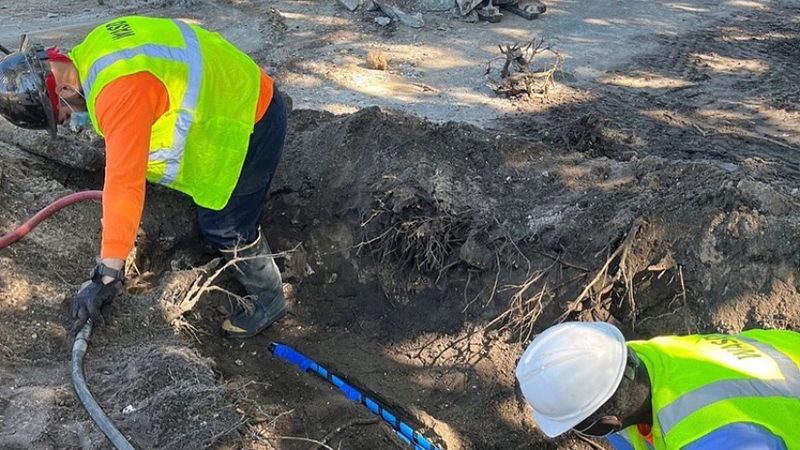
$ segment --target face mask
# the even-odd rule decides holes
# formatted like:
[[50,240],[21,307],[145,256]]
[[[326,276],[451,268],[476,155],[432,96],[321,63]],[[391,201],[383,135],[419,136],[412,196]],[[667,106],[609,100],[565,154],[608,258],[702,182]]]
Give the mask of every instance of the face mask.
[[[58,95],[59,99],[71,110],[70,121],[70,128],[74,131],[79,131],[91,124],[91,120],[88,112],[86,111],[77,112],[62,96]],[[85,97],[80,91],[74,90],[77,94],[85,99]]]
[[91,125],[91,121],[89,113],[85,111],[81,112],[73,112],[70,117],[70,127],[76,131],[82,129]]

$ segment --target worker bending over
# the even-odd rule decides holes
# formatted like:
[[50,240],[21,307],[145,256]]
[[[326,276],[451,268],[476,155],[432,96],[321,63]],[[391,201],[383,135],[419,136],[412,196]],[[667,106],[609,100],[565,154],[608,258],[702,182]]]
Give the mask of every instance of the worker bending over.
[[571,430],[587,436],[607,437],[616,450],[800,450],[800,333],[786,330],[749,330],[736,335],[719,334],[659,337],[646,341],[626,342],[620,330],[607,323],[569,322],[552,327],[540,334],[527,348],[517,366],[516,375],[524,395],[532,407],[537,426],[549,437],[557,437]]
[[280,273],[257,223],[282,152],[286,130],[286,108],[270,77],[249,57],[216,34],[180,20],[130,16],[112,20],[95,28],[68,54],[34,45],[23,35],[21,49],[0,61],[0,114],[17,126],[48,130],[55,137],[58,124],[78,127],[91,125],[106,142],[106,161],[103,200],[101,253],[88,281],[83,284],[72,303],[75,332],[91,317],[96,324],[102,323],[101,308],[113,298],[123,280],[123,263],[134,244],[143,209],[146,180],[186,193],[196,202],[199,227],[205,238],[229,260],[237,258],[235,276],[253,300],[253,308],[238,307],[221,325],[225,335],[236,338],[252,337],[286,314],[286,306]]

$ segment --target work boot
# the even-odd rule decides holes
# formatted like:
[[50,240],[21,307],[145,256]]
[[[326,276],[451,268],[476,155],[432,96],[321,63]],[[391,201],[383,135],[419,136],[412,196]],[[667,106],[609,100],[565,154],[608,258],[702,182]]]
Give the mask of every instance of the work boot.
[[233,313],[222,323],[222,331],[225,336],[231,338],[248,338],[256,335],[284,316],[287,309],[286,301],[283,293],[281,276],[277,265],[271,256],[271,251],[266,240],[259,230],[256,240],[252,243],[242,248],[221,251],[227,260],[241,259],[234,263],[234,273],[236,278],[244,287],[252,302],[252,308],[238,303]]

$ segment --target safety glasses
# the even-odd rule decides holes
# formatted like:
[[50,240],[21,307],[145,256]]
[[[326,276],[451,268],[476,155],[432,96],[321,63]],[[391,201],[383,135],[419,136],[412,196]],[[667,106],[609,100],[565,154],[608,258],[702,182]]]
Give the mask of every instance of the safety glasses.
[[605,419],[617,419],[612,416],[604,416],[593,420],[588,419],[580,423],[573,428],[577,433],[588,436],[595,437],[605,437],[617,431],[616,427],[613,423],[601,422]]

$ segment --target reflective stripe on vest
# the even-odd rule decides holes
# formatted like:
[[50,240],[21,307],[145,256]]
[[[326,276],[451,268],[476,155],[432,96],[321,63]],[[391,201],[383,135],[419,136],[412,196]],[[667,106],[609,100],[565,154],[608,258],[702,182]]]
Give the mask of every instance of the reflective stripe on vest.
[[663,436],[665,436],[681,421],[698,410],[721,401],[744,397],[777,397],[800,398],[800,371],[795,363],[786,355],[771,345],[740,335],[737,338],[753,346],[774,360],[778,366],[783,376],[784,380],[734,379],[715,382],[686,393],[676,399],[664,407],[657,413]]
[[177,178],[187,137],[194,121],[194,111],[196,110],[203,71],[203,65],[201,49],[195,30],[185,23],[178,20],[172,20],[179,28],[184,41],[185,48],[162,45],[148,44],[111,53],[100,58],[89,68],[89,75],[83,83],[83,88],[88,97],[99,73],[119,61],[143,55],[153,58],[161,58],[188,64],[189,69],[187,87],[182,99],[180,108],[175,126],[172,148],[166,148],[151,150],[149,157],[150,162],[164,162],[166,166],[163,176],[157,183],[169,186]]

